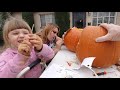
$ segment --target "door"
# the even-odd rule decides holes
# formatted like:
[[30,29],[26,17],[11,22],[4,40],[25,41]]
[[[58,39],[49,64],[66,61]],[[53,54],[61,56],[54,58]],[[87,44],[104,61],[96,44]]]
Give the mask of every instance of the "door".
[[86,25],[86,12],[73,12],[73,17],[72,15],[73,21],[73,26],[75,26],[79,28],[84,28]]

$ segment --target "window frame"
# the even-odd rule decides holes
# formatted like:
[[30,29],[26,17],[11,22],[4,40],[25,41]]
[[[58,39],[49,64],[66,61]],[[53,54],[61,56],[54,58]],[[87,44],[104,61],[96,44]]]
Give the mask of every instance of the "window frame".
[[[117,12],[113,12],[116,14],[114,16],[110,16],[111,14],[111,12],[94,12],[98,14],[96,15],[98,16],[94,16],[93,17],[94,13],[93,11],[92,14],[92,20],[91,25],[96,26],[100,24],[105,22],[106,23],[110,23],[110,18],[113,17],[114,19],[115,20],[111,23],[116,24],[116,18]],[[104,16],[99,16],[100,13],[105,14],[103,13],[108,13],[108,15],[107,16],[103,15]],[[96,24],[93,24],[93,22],[94,18],[98,19],[96,20]],[[108,17],[108,22],[106,22],[104,21],[106,17],[107,19]],[[99,23],[99,18],[103,19],[101,20],[103,21]]]
[[[45,13],[43,14],[39,14],[40,18],[40,28],[43,28],[44,26],[42,26],[42,20],[41,22],[42,18],[41,20],[41,15],[43,16],[44,14],[45,23],[45,27],[48,23],[55,23],[55,18],[54,13]],[[47,19],[51,19],[53,21],[51,22],[46,22],[50,20]],[[50,18],[50,16],[51,16],[51,17]]]

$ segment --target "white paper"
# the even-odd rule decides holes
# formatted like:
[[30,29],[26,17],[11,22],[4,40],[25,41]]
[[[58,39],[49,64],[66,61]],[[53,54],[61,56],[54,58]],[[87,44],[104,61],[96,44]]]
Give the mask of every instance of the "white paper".
[[77,73],[71,70],[67,69],[64,67],[57,64],[53,64],[47,69],[46,69],[40,77],[41,78],[80,78],[80,74]]
[[96,57],[87,57],[89,58],[85,58],[81,64],[81,68],[83,66],[85,66],[91,69],[93,67],[91,67],[93,62],[95,58]]
[[61,66],[57,64],[53,63],[55,64],[51,64],[51,66],[48,66],[50,67],[46,69],[40,77],[41,78],[80,78],[85,76],[84,71],[83,74],[78,73],[73,70],[75,69],[79,70],[80,69],[81,71],[81,67],[85,66],[86,67],[90,70],[95,74],[97,74],[91,69],[92,67],[91,68],[93,61],[95,58],[96,57],[87,57],[89,58],[85,58],[81,64],[82,65],[77,64],[76,66],[74,65],[73,64],[71,69],[70,67],[69,69],[63,66]]

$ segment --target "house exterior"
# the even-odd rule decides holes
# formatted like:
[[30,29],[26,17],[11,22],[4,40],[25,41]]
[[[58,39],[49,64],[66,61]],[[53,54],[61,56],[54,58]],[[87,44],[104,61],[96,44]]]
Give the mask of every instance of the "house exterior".
[[70,12],[70,16],[71,22],[70,23],[72,24],[70,24],[72,28],[74,26],[76,21],[82,19],[83,19],[83,27],[91,25],[94,26],[99,25],[101,23],[111,23],[115,24],[120,25],[120,12]]
[[[101,23],[111,23],[115,24],[120,25],[120,12],[69,12],[70,24],[70,28],[74,26],[78,26],[80,28],[84,28],[84,27],[92,25],[93,26],[99,25]],[[56,12],[34,12],[33,15],[34,19],[34,23],[33,27],[34,25],[33,29],[34,27],[36,32],[37,32],[43,29],[47,23],[55,23],[55,17],[54,13]],[[22,12],[14,12],[13,15],[14,17],[18,18],[22,18]],[[82,19],[82,23],[81,21]]]
[[54,12],[35,12],[33,13],[34,19],[34,24],[36,32],[38,32],[38,31],[43,29],[46,25],[48,23],[55,23],[55,19]]
[[[89,25],[95,26],[100,24],[101,23],[111,23],[115,24],[120,25],[120,12],[69,12],[70,16],[69,19],[70,17],[70,28],[74,26],[76,26],[76,22],[80,20],[84,20],[82,22],[83,27],[82,25],[82,29],[83,28],[87,26],[91,26]],[[55,23],[55,19],[54,12],[38,12],[34,13],[34,14],[35,30],[37,31],[42,30],[45,25],[50,22]]]
[[[70,25],[69,27],[71,28],[75,26],[79,28],[83,28],[87,26],[95,26],[100,24],[101,23],[111,23],[115,24],[120,25],[120,12],[68,12],[69,14],[69,24],[70,22],[69,26]],[[34,27],[35,32],[37,32],[43,30],[43,29],[46,25],[48,23],[55,23],[55,12],[33,12],[34,22],[35,23],[31,26],[33,30]],[[17,18],[22,18],[22,12],[12,12],[12,15]],[[2,32],[0,32],[0,40],[2,40]]]

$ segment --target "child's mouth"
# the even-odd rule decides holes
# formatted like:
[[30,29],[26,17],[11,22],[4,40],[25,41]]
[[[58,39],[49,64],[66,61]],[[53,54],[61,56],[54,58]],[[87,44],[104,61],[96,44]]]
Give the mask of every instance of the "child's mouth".
[[51,39],[54,40],[56,38],[54,37]]
[[21,43],[24,41],[22,40],[17,41],[20,43]]

